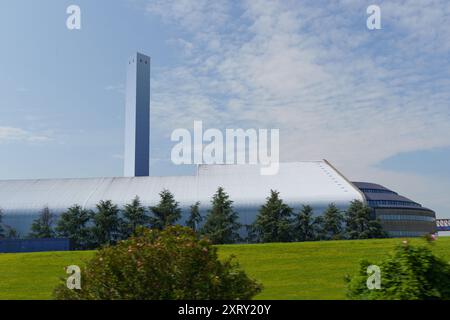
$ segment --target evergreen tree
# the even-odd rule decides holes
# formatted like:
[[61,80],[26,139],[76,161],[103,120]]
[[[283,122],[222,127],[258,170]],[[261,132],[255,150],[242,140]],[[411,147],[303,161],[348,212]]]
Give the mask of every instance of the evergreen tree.
[[161,199],[158,205],[150,208],[150,209],[154,216],[150,218],[150,221],[152,228],[160,229],[161,230],[167,227],[175,224],[181,217],[181,210],[179,207],[179,203],[175,201],[174,195],[168,190],[163,190],[160,194]]
[[99,246],[115,244],[120,237],[119,228],[120,230],[121,220],[119,216],[119,211],[118,206],[109,201],[100,201],[96,206],[97,209],[96,212],[92,213],[92,218],[93,226],[91,230],[91,241],[95,246]]
[[200,202],[198,202],[196,203],[190,207],[190,215],[186,223],[187,226],[191,228],[195,231],[197,231],[200,223],[201,223],[202,219],[202,217],[199,210]]
[[92,215],[90,211],[83,209],[80,205],[75,205],[62,214],[57,224],[56,230],[59,237],[67,238],[71,240],[72,249],[77,250],[84,250],[89,248],[89,230],[87,226],[91,216]]
[[202,233],[206,236],[215,244],[231,244],[241,240],[238,232],[241,226],[238,222],[238,215],[234,210],[232,204],[234,203],[229,198],[229,196],[222,187],[219,187],[211,202],[213,206],[206,217],[206,221],[202,229]]
[[147,215],[147,211],[145,207],[141,203],[140,199],[136,196],[131,203],[124,206],[123,215],[123,219],[121,235],[122,239],[127,239],[133,235],[138,227],[143,226],[147,226],[149,222],[150,217]]
[[41,239],[47,239],[54,238],[55,234],[54,229],[53,231],[54,216],[51,212],[47,206],[40,212],[39,217],[32,222],[31,231],[28,238]]
[[13,228],[9,226],[5,226],[6,231],[5,232],[5,239],[18,239],[20,238],[20,234]]
[[312,241],[317,238],[316,231],[315,220],[313,216],[313,208],[308,205],[304,205],[300,212],[294,217],[293,226],[293,237],[295,241]]
[[361,239],[376,238],[380,238],[387,237],[385,233],[382,229],[381,225],[378,220],[371,219],[372,209],[367,206],[359,200],[354,200],[351,204],[347,211],[345,217],[347,238],[352,239]]
[[3,216],[3,212],[1,208],[0,209],[0,239],[4,239],[6,237],[5,232],[5,228],[4,230],[2,222]]
[[314,219],[314,228],[316,236],[316,240],[324,240],[326,239],[325,235],[324,226],[324,218],[321,214]]
[[384,231],[380,221],[377,219],[371,219],[369,222],[368,234],[368,238],[377,238],[379,239],[384,238],[388,238],[388,234]]
[[338,240],[344,238],[344,217],[340,210],[338,209],[336,205],[331,203],[323,214],[323,219],[321,231],[322,231],[322,238],[326,240]]
[[1,208],[0,209],[0,239],[18,239],[20,236],[18,232],[10,226],[6,225],[3,224],[3,212]]
[[255,229],[255,225],[253,224],[247,224],[242,226],[245,227],[246,231],[246,235],[244,239],[243,240],[247,243],[254,243],[258,241],[258,238],[257,233]]
[[290,220],[293,210],[286,204],[283,201],[279,196],[279,192],[272,190],[270,196],[266,199],[266,203],[261,207],[254,223],[254,230],[259,241],[267,243],[268,242],[286,242],[291,240],[290,233]]

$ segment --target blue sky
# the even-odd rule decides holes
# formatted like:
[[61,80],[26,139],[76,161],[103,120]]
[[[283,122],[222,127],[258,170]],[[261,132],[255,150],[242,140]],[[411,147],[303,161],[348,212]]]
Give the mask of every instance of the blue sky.
[[[152,56],[152,175],[187,174],[193,170],[170,165],[170,133],[177,128],[192,128],[193,120],[202,120],[207,128],[280,128],[281,161],[294,161],[326,158],[352,180],[379,182],[436,210],[440,217],[450,217],[450,14],[450,4],[447,0],[401,1],[378,1],[382,14],[382,30],[369,31],[366,27],[366,9],[373,1],[348,0],[336,1],[277,1],[138,0],[108,1],[17,0],[0,2],[0,179],[112,176],[122,175],[126,59],[137,50]],[[69,31],[66,27],[66,8],[72,4],[80,5],[82,14],[82,31]]]

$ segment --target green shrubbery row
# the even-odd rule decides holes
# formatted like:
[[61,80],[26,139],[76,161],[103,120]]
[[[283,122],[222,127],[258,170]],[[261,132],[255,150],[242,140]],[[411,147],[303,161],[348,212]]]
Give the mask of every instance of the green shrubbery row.
[[340,211],[335,204],[330,204],[326,210],[320,215],[315,217],[312,207],[308,205],[304,206],[299,212],[295,212],[292,208],[285,204],[277,191],[271,191],[271,195],[267,198],[267,202],[261,209],[254,224],[250,228],[250,233],[253,239],[259,242],[275,242],[329,240],[358,239],[379,238],[388,237],[383,231],[380,223],[372,215],[372,209],[368,207],[358,200],[353,201],[345,212]]

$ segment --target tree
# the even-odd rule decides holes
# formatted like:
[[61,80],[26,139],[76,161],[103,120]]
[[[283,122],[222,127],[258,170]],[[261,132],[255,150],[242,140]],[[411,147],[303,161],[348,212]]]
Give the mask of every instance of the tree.
[[376,238],[380,238],[387,237],[385,233],[382,229],[381,225],[378,220],[371,219],[372,209],[367,206],[359,200],[354,200],[351,204],[345,214],[346,230],[347,237],[350,239],[361,239]]
[[316,231],[316,227],[315,220],[313,217],[313,208],[308,205],[304,205],[301,211],[294,217],[293,226],[293,236],[295,241],[312,241],[317,238]]
[[46,205],[40,213],[39,217],[32,222],[31,231],[28,238],[43,239],[47,239],[54,238],[55,234],[54,229],[53,231],[54,216],[51,212]]
[[59,237],[67,238],[71,240],[72,249],[77,250],[84,250],[90,248],[89,241],[90,243],[89,234],[89,229],[87,225],[92,215],[90,211],[83,209],[80,205],[75,205],[70,208],[65,212],[61,216],[57,224],[56,230]]
[[64,300],[249,300],[262,290],[262,286],[254,280],[247,276],[234,257],[219,259],[218,250],[205,238],[200,239],[192,229],[179,226],[170,226],[163,230],[140,228],[135,237],[121,242],[117,245],[100,249],[86,265],[82,271],[82,284],[81,289],[69,290],[65,280],[54,290],[55,299]]
[[190,207],[190,215],[186,223],[186,225],[195,231],[197,231],[200,224],[203,218],[202,217],[199,210],[200,202],[196,202],[195,204]]
[[0,239],[4,239],[6,237],[5,234],[5,230],[4,230],[2,222],[3,218],[3,212],[1,208],[0,209]]
[[[379,287],[369,289],[368,283],[376,283],[370,278],[376,276],[373,272],[378,272],[374,269],[368,269],[369,266],[377,265],[366,260],[361,262],[359,273],[353,277],[346,277],[348,291],[346,296],[350,299],[375,300],[450,300],[450,264],[445,260],[435,256],[429,248],[424,246],[413,247],[406,242],[402,245],[397,246],[393,253],[378,264]],[[373,274],[367,274],[370,270]]]
[[324,219],[323,215],[318,215],[314,220],[314,227],[316,236],[316,240],[325,240],[324,224]]
[[13,228],[9,226],[5,226],[6,231],[5,234],[5,239],[18,239],[20,238],[20,234]]
[[175,201],[174,195],[168,190],[163,190],[160,194],[161,199],[158,205],[150,208],[150,209],[154,216],[150,218],[150,221],[152,228],[160,229],[161,230],[167,227],[175,224],[181,217],[181,210],[179,207],[179,203]]
[[136,196],[131,203],[124,206],[123,215],[123,219],[121,235],[122,239],[127,239],[134,234],[137,228],[141,226],[147,226],[149,222],[149,216],[147,215],[147,211],[145,207],[141,203],[140,198]]
[[254,223],[254,228],[257,238],[260,242],[286,242],[291,240],[290,233],[290,220],[293,210],[286,204],[283,201],[280,197],[277,191],[272,190],[270,195],[267,199],[266,203],[261,207]]
[[343,239],[344,235],[343,233],[344,229],[344,217],[341,211],[337,207],[336,205],[332,203],[328,207],[323,214],[323,219],[321,231],[322,231],[322,238],[326,240],[336,240]]
[[92,219],[93,225],[92,229],[91,240],[95,246],[99,246],[115,244],[119,238],[120,234],[119,234],[121,222],[119,215],[119,211],[118,206],[109,201],[100,201],[96,206],[97,211],[92,214]]
[[205,223],[202,229],[202,233],[206,236],[215,244],[231,244],[241,240],[238,232],[241,226],[238,222],[238,215],[234,210],[233,205],[233,201],[229,200],[229,196],[222,187],[219,187],[211,202],[212,207],[208,212]]
[[15,239],[19,238],[19,235],[17,231],[9,226],[3,224],[3,212],[1,208],[0,209],[0,240],[3,239]]
[[247,243],[254,243],[258,241],[258,237],[257,233],[255,229],[255,225],[253,224],[246,224],[242,226],[244,227],[246,231],[246,235],[243,240]]

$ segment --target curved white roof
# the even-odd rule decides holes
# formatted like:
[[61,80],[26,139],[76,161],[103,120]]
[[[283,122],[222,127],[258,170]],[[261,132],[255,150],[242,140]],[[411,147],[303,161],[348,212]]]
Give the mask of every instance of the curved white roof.
[[200,201],[203,213],[209,208],[212,196],[221,185],[234,201],[235,208],[240,214],[242,223],[251,223],[258,210],[270,193],[271,189],[279,191],[283,200],[291,206],[297,209],[303,204],[309,204],[320,213],[328,204],[333,203],[345,209],[351,201],[357,199],[364,201],[363,195],[346,179],[326,161],[305,161],[307,162],[280,163],[279,174],[272,176],[260,176],[260,167],[255,165],[200,165],[196,176],[153,177],[113,178],[33,180],[20,180],[0,181],[0,206],[4,214],[4,223],[13,227],[23,234],[27,232],[32,221],[37,216],[44,206],[48,206],[53,213],[59,214],[76,203],[88,209],[94,209],[99,200],[111,200],[121,207],[132,200],[135,196],[139,196],[145,206],[155,205],[159,200],[159,193],[164,189],[170,190],[185,212],[195,202]]

